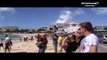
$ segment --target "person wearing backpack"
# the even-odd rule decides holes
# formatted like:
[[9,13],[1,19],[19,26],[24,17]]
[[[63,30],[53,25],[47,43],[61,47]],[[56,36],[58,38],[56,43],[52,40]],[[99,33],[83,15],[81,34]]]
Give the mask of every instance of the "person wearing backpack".
[[46,43],[43,36],[39,38],[41,39],[40,40],[37,45],[38,45],[39,50],[38,53],[44,53],[46,49]]

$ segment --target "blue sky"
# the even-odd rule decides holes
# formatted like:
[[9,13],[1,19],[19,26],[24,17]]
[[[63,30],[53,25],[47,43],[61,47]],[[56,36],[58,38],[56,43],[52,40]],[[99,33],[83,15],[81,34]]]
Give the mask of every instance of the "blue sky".
[[58,19],[61,14],[62,11],[69,11],[73,14],[69,15],[72,17],[68,20],[71,21],[73,21],[79,23],[86,21],[88,21],[92,22],[93,25],[101,24],[106,25],[107,23],[107,19],[106,21],[107,17],[107,8],[100,8],[102,7],[96,8],[81,8],[77,7],[75,8],[71,7],[67,7],[61,8],[63,7],[59,8],[61,7],[54,8],[56,7],[50,8],[43,7],[45,8],[39,7],[41,8],[37,7],[39,8],[35,7],[26,8],[22,7],[21,8],[7,7],[1,7],[0,10],[0,26],[18,26],[19,28],[23,28],[28,29],[26,28],[30,29],[34,29],[39,28],[45,26],[49,26],[51,24],[55,23]]

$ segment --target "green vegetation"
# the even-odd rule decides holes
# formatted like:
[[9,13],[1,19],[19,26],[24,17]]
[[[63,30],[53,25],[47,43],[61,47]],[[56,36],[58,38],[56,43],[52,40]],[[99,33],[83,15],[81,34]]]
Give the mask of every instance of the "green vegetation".
[[16,29],[12,31],[8,29],[4,32],[10,33],[14,32],[15,33],[19,33],[17,32],[24,33],[35,33],[37,31],[34,29],[19,29],[21,30],[17,29]]

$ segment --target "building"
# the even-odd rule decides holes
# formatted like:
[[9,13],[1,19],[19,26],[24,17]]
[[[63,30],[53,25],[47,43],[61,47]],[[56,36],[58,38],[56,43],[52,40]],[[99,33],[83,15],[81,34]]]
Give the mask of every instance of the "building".
[[7,30],[0,27],[0,32],[5,32]]
[[94,27],[94,30],[97,31],[107,31],[107,26],[105,25],[98,25]]
[[[51,28],[52,31],[60,31],[65,30],[63,31],[70,33],[68,32],[73,32],[77,30],[78,30],[79,26],[79,24],[75,22],[68,22],[64,23],[58,23],[51,25],[47,28],[49,32]],[[55,27],[56,27],[56,28],[55,29]]]
[[75,22],[68,22],[70,23],[65,23],[66,28],[64,28],[65,32],[69,32],[68,33],[77,31],[79,28],[79,24]]
[[11,31],[18,30],[20,28],[17,26],[2,26],[1,28],[0,26],[1,30],[6,30],[7,32],[7,30]]
[[95,31],[96,35],[100,36],[100,37],[104,35],[107,35],[107,25],[96,25],[94,28],[94,33]]

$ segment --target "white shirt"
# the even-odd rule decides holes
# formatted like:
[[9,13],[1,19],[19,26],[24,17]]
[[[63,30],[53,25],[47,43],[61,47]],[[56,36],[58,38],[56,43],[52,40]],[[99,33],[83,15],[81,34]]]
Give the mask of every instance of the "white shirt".
[[96,35],[92,34],[90,34],[90,35],[85,37],[81,42],[80,48],[83,49],[81,51],[82,53],[86,53],[89,52],[91,44],[92,45],[96,45],[96,47],[98,43],[98,39]]
[[5,38],[5,42],[11,38],[7,37]]

